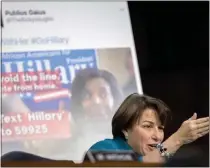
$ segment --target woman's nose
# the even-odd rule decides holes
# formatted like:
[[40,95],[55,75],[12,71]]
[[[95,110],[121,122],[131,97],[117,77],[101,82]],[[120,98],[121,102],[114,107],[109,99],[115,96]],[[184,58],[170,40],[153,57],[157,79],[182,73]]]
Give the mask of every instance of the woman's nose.
[[101,104],[101,98],[98,96],[93,96],[92,100],[94,104]]
[[161,138],[162,136],[159,130],[160,129],[154,129],[153,133],[152,138],[155,142],[157,142],[161,141]]

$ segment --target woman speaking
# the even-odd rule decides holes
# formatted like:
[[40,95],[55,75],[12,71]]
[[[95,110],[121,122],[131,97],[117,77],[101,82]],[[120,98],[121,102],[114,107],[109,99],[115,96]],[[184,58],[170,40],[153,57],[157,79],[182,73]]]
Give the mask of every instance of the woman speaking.
[[162,163],[168,158],[174,154],[179,148],[186,144],[190,143],[203,136],[209,133],[209,117],[201,118],[197,119],[197,115],[195,112],[192,117],[182,123],[181,127],[173,134],[169,138],[163,142],[164,136],[164,127],[168,118],[169,118],[170,111],[166,104],[160,100],[147,96],[140,95],[135,93],[127,97],[116,112],[112,120],[112,129],[113,139],[107,139],[98,142],[93,145],[88,151],[113,151],[132,150],[138,154],[139,161],[146,162],[155,162]]

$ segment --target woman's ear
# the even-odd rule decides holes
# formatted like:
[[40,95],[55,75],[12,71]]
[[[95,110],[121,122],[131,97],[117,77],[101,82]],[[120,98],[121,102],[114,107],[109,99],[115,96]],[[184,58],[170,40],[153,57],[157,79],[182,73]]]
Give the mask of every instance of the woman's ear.
[[128,139],[128,132],[125,130],[122,131],[124,135],[126,140]]

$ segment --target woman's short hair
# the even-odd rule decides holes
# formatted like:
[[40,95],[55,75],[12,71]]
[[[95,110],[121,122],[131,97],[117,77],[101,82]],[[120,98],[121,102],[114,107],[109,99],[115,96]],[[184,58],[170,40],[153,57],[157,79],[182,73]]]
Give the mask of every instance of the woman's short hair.
[[122,91],[116,79],[113,75],[113,74],[105,70],[101,70],[90,68],[86,68],[88,69],[81,70],[76,74],[75,78],[72,83],[71,92],[72,96],[71,97],[71,110],[74,114],[73,115],[80,112],[79,108],[81,108],[81,104],[83,99],[83,95],[85,88],[86,83],[91,80],[95,78],[102,78],[109,84],[114,101],[115,108],[116,108],[122,103],[123,97]]
[[123,102],[118,109],[113,117],[112,122],[112,133],[114,138],[117,137],[121,137],[125,139],[125,137],[122,130],[126,130],[131,128],[137,123],[141,116],[144,110],[148,108],[154,109],[156,111],[162,125],[163,124],[165,127],[167,119],[170,115],[170,110],[168,106],[162,101],[158,99],[144,95],[141,95],[137,93],[136,93],[129,95]]

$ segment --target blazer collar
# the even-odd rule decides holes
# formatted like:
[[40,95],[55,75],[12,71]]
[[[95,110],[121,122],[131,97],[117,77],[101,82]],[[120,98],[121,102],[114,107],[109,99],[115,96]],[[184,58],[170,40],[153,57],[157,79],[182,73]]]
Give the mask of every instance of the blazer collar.
[[113,139],[118,143],[116,144],[118,144],[120,149],[125,150],[133,150],[131,146],[127,143],[127,141],[120,137],[117,137]]
[[[133,151],[132,147],[127,143],[127,141],[120,137],[116,137],[115,139],[114,137],[115,142],[117,143],[119,148],[121,149],[119,150],[132,150]],[[135,152],[136,155],[139,161],[142,161],[142,156]]]

